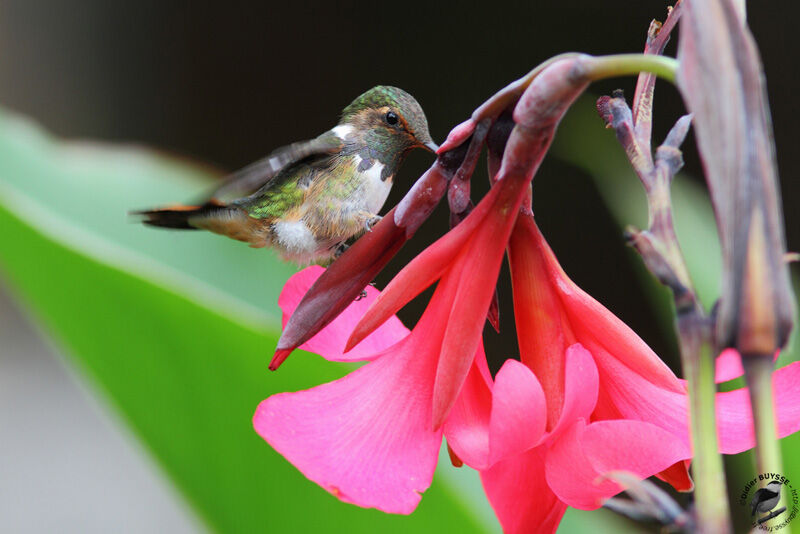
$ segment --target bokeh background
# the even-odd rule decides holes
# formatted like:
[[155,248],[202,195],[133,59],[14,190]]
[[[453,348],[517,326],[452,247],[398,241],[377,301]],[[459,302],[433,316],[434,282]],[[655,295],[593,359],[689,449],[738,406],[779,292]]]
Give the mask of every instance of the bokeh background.
[[[0,2],[0,106],[27,116],[58,137],[143,145],[225,172],[239,168],[283,144],[314,136],[335,124],[338,112],[354,97],[375,84],[395,84],[411,92],[426,110],[434,139],[439,142],[483,100],[548,57],[567,50],[599,54],[641,51],[649,20],[665,16],[667,2],[654,1],[355,3],[142,1],[138,2],[4,0]],[[7,531],[202,531],[205,524],[172,488],[146,452],[122,421],[118,411],[97,398],[120,400],[60,358],[62,345],[48,342],[48,326],[34,331],[25,316],[24,291],[17,291],[13,277],[5,277],[0,288],[0,528]],[[567,118],[553,150],[534,180],[534,212],[568,275],[635,329],[678,373],[677,354],[670,324],[668,295],[648,280],[636,257],[621,241],[621,223],[643,224],[644,203],[609,131],[592,115],[588,98]],[[752,3],[748,8],[749,22],[760,48],[768,82],[782,186],[789,250],[800,250],[800,182],[794,177],[798,162],[796,126],[799,122],[795,3]],[[486,332],[487,351],[495,366],[516,353],[507,273],[502,272],[500,286],[502,334]],[[381,288],[400,267],[446,229],[447,212],[443,205],[377,281]],[[654,139],[659,141],[683,110],[677,91],[661,82],[656,91]],[[394,204],[431,161],[429,153],[413,153],[403,168],[387,205]],[[686,187],[693,192],[702,174],[691,133],[686,143]],[[691,259],[702,279],[719,267],[718,250],[709,244]],[[147,201],[158,203],[191,200],[187,186],[181,199],[156,176]],[[596,96],[621,87],[631,96],[635,80],[629,77],[591,86]],[[426,299],[419,299],[399,314],[410,325],[420,314]],[[83,198],[82,210],[105,210],[105,198]],[[485,172],[474,177],[475,197],[486,190]],[[718,288],[706,282],[704,298],[711,303]],[[631,194],[614,196],[614,187],[623,180]],[[270,346],[254,357],[266,363]],[[141,240],[156,231],[136,228]],[[127,209],[147,207],[132,202]],[[675,38],[667,53],[675,53]]]

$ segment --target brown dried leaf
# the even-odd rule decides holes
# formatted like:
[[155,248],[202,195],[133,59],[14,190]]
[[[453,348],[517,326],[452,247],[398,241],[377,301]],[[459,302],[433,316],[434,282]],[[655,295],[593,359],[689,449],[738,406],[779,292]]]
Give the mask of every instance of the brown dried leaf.
[[787,268],[783,260],[785,248],[782,214],[773,139],[761,61],[752,35],[739,18],[731,0],[687,0],[684,6],[678,57],[680,64],[677,81],[688,108],[694,115],[695,131],[712,197],[723,248],[723,289],[717,319],[716,339],[720,347],[734,346],[743,354],[770,354],[785,343],[792,324],[793,309]]

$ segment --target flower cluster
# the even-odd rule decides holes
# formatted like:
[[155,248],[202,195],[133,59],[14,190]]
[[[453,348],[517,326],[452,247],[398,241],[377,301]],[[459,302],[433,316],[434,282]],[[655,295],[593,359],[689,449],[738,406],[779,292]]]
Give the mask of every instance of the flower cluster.
[[[461,293],[464,307],[487,311],[486,281],[456,280],[452,274],[444,274],[424,315],[410,333],[393,314],[349,352],[343,352],[355,325],[373,316],[386,299],[373,288],[367,288],[367,298],[352,303],[349,308],[301,348],[335,361],[365,360],[371,362],[341,379],[306,391],[274,395],[260,404],[253,421],[260,435],[308,477],[344,501],[393,513],[411,513],[431,482],[443,434],[455,457],[479,471],[488,497],[506,532],[553,531],[568,506],[591,510],[622,489],[614,481],[602,479],[606,473],[623,470],[644,478],[655,474],[681,491],[691,489],[686,467],[690,458],[686,387],[630,328],[578,287],[564,274],[529,213],[518,215],[508,242],[521,361],[508,360],[493,379],[489,373],[479,337],[472,352],[457,354],[457,367],[442,359],[440,351],[448,329],[455,325],[462,341],[480,329],[451,314],[453,298]],[[754,445],[746,390],[718,394],[719,433],[723,452],[736,453]],[[800,430],[800,393],[795,385],[800,377],[800,363],[781,368],[775,375],[781,436]],[[475,261],[487,251],[473,248],[472,239],[463,238],[458,248],[444,238],[399,276],[402,283],[417,276],[423,286],[427,269],[442,265],[434,260]],[[323,269],[311,266],[288,281],[280,301],[286,320]],[[727,381],[742,372],[735,354],[729,353],[719,360],[718,377]],[[452,403],[436,399],[436,391],[455,391]],[[482,225],[461,229],[475,240]]]

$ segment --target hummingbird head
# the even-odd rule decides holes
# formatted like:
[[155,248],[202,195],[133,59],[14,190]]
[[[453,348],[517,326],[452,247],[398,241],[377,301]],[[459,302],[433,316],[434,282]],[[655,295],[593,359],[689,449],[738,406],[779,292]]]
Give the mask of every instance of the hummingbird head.
[[411,149],[419,147],[435,152],[438,148],[431,138],[426,117],[419,103],[409,94],[401,89],[390,86],[376,86],[359,96],[343,110],[339,125],[351,125],[359,132],[363,132],[364,140],[371,149],[391,157],[401,157]]

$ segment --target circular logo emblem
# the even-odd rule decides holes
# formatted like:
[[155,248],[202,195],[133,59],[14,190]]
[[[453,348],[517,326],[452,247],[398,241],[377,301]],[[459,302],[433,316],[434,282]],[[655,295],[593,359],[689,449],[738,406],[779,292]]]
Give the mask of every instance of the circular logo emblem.
[[739,496],[739,504],[745,508],[750,518],[752,528],[767,531],[776,531],[788,525],[796,516],[800,508],[798,504],[800,500],[797,490],[792,487],[790,480],[781,474],[773,473],[763,473],[756,476],[745,485]]

